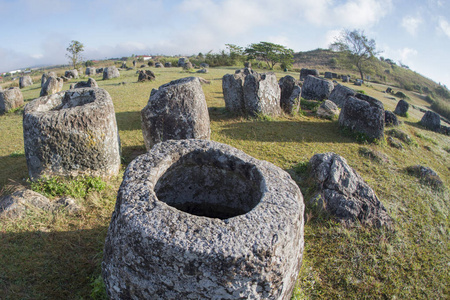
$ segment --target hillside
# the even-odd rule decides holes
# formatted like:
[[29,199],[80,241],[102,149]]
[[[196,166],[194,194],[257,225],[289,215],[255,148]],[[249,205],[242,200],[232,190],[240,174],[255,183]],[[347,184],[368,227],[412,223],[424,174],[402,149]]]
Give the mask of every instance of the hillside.
[[[394,83],[394,88],[408,96],[407,101],[418,108],[411,108],[408,117],[401,117],[399,129],[405,132],[411,140],[400,148],[393,147],[384,140],[377,143],[360,142],[340,130],[336,120],[327,120],[316,117],[310,102],[303,101],[303,113],[292,116],[285,115],[275,118],[247,118],[230,114],[225,108],[222,90],[222,77],[235,71],[239,66],[210,68],[209,73],[200,75],[212,83],[203,87],[211,121],[211,139],[237,148],[256,158],[268,161],[287,171],[300,187],[306,203],[305,248],[303,264],[292,299],[447,299],[450,295],[449,283],[450,239],[450,137],[427,130],[418,124],[424,113],[419,108],[429,109],[430,105],[422,94],[397,87],[406,79],[394,79],[404,73],[414,77],[413,72],[394,67],[391,74],[386,74],[386,82],[372,82],[358,87],[350,83],[344,85],[379,99],[388,110],[393,110],[401,98],[385,93],[388,82]],[[137,156],[145,152],[141,126],[140,111],[147,103],[151,90],[174,79],[199,75],[176,68],[158,69],[146,66],[155,73],[157,80],[138,84],[136,70],[121,71],[121,77],[103,81],[100,75],[94,77],[101,88],[107,90],[113,100],[122,148],[122,170],[118,177],[88,188],[82,180],[59,179],[34,184],[33,188],[47,194],[54,201],[62,195],[71,195],[84,208],[75,214],[64,210],[49,212],[40,210],[28,212],[24,218],[18,220],[2,219],[0,223],[0,299],[105,299],[100,270],[104,241],[124,169]],[[394,231],[363,227],[345,228],[310,201],[315,189],[309,184],[308,161],[315,153],[334,152],[344,157],[373,189],[394,221]],[[30,187],[23,146],[22,117],[23,107],[0,117],[0,194],[7,194],[18,184]],[[295,68],[307,67],[316,68],[323,72],[329,70],[330,53],[324,49],[296,54]],[[407,167],[419,164],[435,169],[446,187],[438,190],[406,172]],[[40,75],[36,74],[34,84],[22,90],[26,104],[38,97],[40,90]],[[289,75],[298,78],[300,73],[275,70],[277,78]],[[434,89],[435,84],[417,76],[417,84]],[[351,73],[355,72],[335,65],[336,72]],[[64,90],[79,79],[64,83]],[[115,62],[98,62],[98,68]],[[57,69],[57,74],[63,74],[64,69]],[[381,61],[380,68],[387,68]]]

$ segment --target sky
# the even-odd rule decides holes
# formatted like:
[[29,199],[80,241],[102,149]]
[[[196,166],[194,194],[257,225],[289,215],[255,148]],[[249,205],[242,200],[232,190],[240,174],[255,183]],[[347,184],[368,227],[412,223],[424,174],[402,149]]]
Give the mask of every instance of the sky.
[[1,33],[0,38],[0,73],[31,66],[63,64],[68,63],[66,48],[73,39],[84,44],[83,58],[88,59],[101,59],[137,55],[188,55],[225,50],[227,43],[245,47],[253,43],[264,41],[280,44],[292,49],[296,52],[328,47],[343,29],[362,29],[367,37],[376,41],[377,49],[383,52],[379,55],[408,66],[413,70],[450,88],[450,0],[173,0],[126,0],[0,0]]

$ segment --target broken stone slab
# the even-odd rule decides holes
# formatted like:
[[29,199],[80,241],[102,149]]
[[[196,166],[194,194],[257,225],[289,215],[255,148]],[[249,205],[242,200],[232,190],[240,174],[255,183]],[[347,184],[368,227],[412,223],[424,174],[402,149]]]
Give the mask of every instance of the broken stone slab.
[[46,72],[45,74],[44,72],[41,78],[41,87],[43,86],[49,77],[54,77],[56,78],[57,76],[55,72]]
[[138,82],[149,81],[155,80],[156,77],[154,73],[150,70],[142,70],[138,71]]
[[335,103],[331,101],[327,100],[325,100],[318,108],[316,113],[318,117],[334,120],[332,119],[337,119],[339,115],[339,109]]
[[178,140],[183,139],[210,139],[210,121],[206,101],[199,79],[196,77],[188,77],[172,81],[159,87],[159,90],[153,89],[147,104],[141,112],[142,127],[145,145],[148,150],[158,143],[164,141],[174,139]]
[[30,177],[33,181],[43,176],[72,176],[83,175],[109,177],[118,174],[120,167],[120,156],[119,139],[113,103],[109,94],[103,88],[80,88],[66,91],[36,99],[26,105],[24,109],[23,124],[24,134],[25,154]]
[[98,87],[98,85],[94,78],[88,78],[88,80],[86,82],[82,81],[75,84],[73,88],[83,88],[94,87]]
[[380,139],[384,138],[385,114],[383,103],[372,97],[358,93],[355,97],[349,96],[345,102],[339,116],[339,125],[344,128],[356,133],[364,134],[369,140]]
[[444,185],[442,180],[438,174],[432,169],[430,167],[426,167],[421,165],[415,165],[407,168],[408,173],[420,179],[422,183],[428,184],[433,186],[436,187],[443,187]]
[[40,93],[40,97],[51,95],[56,93],[61,92],[62,88],[63,88],[64,80],[61,78],[52,77],[48,77],[47,81],[44,84],[41,89]]
[[334,88],[334,84],[330,80],[316,77],[309,74],[304,81],[302,89],[301,97],[308,100],[318,100],[322,101],[323,100],[328,99],[331,93]]
[[311,176],[315,183],[318,190],[319,199],[314,199],[314,201],[324,201],[318,204],[343,224],[347,226],[354,226],[356,221],[367,226],[379,228],[381,227],[392,228],[393,222],[391,218],[373,190],[354,169],[350,167],[345,159],[339,155],[331,152],[316,154],[310,159]]
[[123,299],[131,297],[138,299],[290,299],[301,264],[304,246],[303,227],[304,204],[301,192],[288,173],[268,162],[257,160],[230,146],[211,141],[199,140],[172,140],[155,145],[150,151],[132,161],[125,172],[107,234],[102,265],[102,274],[108,295],[112,299]]
[[72,70],[65,71],[65,72],[64,76],[70,79],[78,79],[79,77],[79,75],[78,70],[74,69]]
[[30,211],[41,210],[52,211],[54,208],[54,206],[50,200],[46,197],[38,193],[31,190],[25,188],[21,188],[6,196],[0,197],[0,218],[12,218],[14,219],[23,217],[27,210]]
[[280,105],[282,109],[285,113],[290,114],[299,112],[300,106],[300,102],[301,88],[298,82],[294,77],[288,75],[281,78],[278,83],[280,87],[281,92],[280,101]]
[[0,115],[19,107],[24,104],[23,95],[19,88],[15,87],[11,87],[8,89],[4,90],[0,90]]

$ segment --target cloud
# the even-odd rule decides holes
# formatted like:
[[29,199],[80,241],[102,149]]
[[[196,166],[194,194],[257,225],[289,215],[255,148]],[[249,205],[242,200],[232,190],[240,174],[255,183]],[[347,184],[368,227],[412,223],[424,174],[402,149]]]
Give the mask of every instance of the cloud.
[[406,47],[399,50],[398,51],[400,57],[400,61],[404,62],[408,62],[411,57],[412,56],[416,56],[418,53],[418,51],[414,49]]
[[326,32],[325,37],[325,41],[324,43],[326,47],[328,47],[333,43],[334,43],[337,37],[339,37],[342,31],[340,30],[330,30]]
[[352,28],[370,27],[377,23],[392,10],[392,0],[350,0],[341,5],[336,6],[332,11],[330,17],[331,22],[339,26],[343,26],[347,28],[354,27]]
[[416,35],[418,27],[423,23],[423,20],[419,17],[405,16],[402,20],[401,26],[405,28],[407,32],[411,35]]
[[445,18],[441,16],[440,18],[439,16],[438,26],[438,30],[442,31],[446,36],[450,38],[450,25]]

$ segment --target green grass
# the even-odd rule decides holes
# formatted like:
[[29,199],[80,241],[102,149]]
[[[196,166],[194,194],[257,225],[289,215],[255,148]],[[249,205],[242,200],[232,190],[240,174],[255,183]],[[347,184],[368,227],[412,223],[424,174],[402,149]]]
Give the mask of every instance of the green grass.
[[[225,109],[221,86],[221,77],[227,73],[233,73],[236,67],[210,68],[209,73],[200,75],[212,83],[203,86],[211,121],[211,139],[237,148],[256,158],[268,161],[288,171],[301,188],[306,203],[305,248],[303,262],[293,299],[444,299],[449,297],[450,225],[450,197],[448,189],[438,191],[421,183],[419,179],[407,174],[406,167],[418,164],[429,166],[437,172],[447,187],[450,183],[450,137],[428,131],[416,125],[420,116],[415,110],[400,128],[408,136],[415,136],[418,147],[407,147],[400,151],[381,142],[362,145],[352,136],[343,135],[336,121],[324,120],[308,114],[291,116],[249,118],[232,115]],[[53,212],[33,211],[20,220],[0,220],[0,299],[104,299],[102,283],[99,279],[103,245],[121,178],[113,178],[103,186],[101,182],[88,183],[80,179],[69,181],[54,178],[37,186],[51,196],[71,194],[86,208],[75,216],[60,210]],[[308,180],[308,161],[315,153],[331,152],[342,155],[374,190],[394,221],[394,232],[359,227],[346,229],[337,224],[319,207],[315,207],[308,199],[315,193]],[[147,103],[151,89],[178,78],[198,75],[184,72],[179,68],[152,69],[156,75],[156,81],[139,83],[134,70],[121,72],[121,78],[103,81],[99,75],[95,77],[100,87],[105,88],[113,98],[122,146],[123,167],[145,151],[140,122],[140,111]],[[28,176],[23,148],[22,117],[14,113],[0,116],[0,189],[7,193],[9,178],[26,185]],[[397,104],[385,97],[380,88],[375,85],[364,90],[367,94],[380,100],[390,109]],[[39,95],[39,82],[22,90],[27,103]],[[405,91],[412,103],[424,106],[429,105],[420,97]],[[319,102],[301,100],[302,109],[313,110]],[[298,72],[276,72],[278,79],[288,74],[298,79]],[[129,84],[117,85],[124,81]]]

